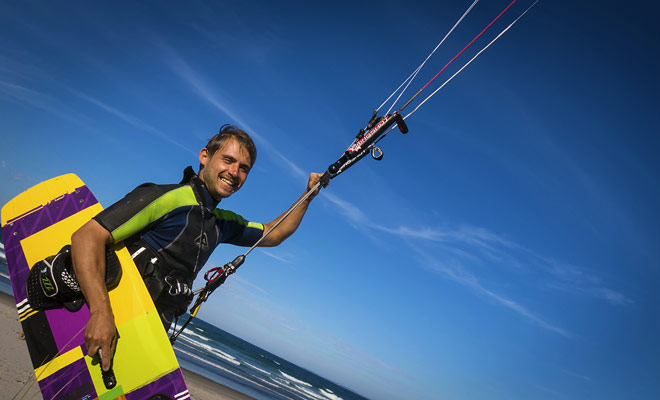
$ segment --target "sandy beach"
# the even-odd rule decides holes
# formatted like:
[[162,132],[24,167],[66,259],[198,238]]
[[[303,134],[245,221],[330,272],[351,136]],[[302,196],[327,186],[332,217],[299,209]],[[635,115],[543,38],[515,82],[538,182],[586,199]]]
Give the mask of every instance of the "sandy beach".
[[[0,394],[1,399],[12,399],[20,390],[22,394],[27,390],[26,398],[38,398],[39,389],[33,378],[33,371],[25,342],[21,337],[21,325],[18,319],[13,297],[4,293],[0,292],[0,386],[2,390]],[[192,399],[196,400],[217,399],[224,399],[239,400],[250,399],[252,398],[187,370],[182,371]]]

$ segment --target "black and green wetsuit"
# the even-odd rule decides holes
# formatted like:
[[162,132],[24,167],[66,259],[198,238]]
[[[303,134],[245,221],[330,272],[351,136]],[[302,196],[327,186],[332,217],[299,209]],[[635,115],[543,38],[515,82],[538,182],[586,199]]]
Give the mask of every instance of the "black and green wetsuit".
[[94,219],[110,232],[115,243],[124,242],[136,261],[165,326],[169,327],[174,316],[183,312],[192,296],[190,292],[194,279],[219,243],[228,243],[243,246],[251,246],[263,235],[263,224],[249,222],[238,214],[217,208],[218,201],[212,198],[202,181],[194,174],[192,167],[187,167],[181,184],[160,185],[149,183],[141,185],[114,204],[99,213]]

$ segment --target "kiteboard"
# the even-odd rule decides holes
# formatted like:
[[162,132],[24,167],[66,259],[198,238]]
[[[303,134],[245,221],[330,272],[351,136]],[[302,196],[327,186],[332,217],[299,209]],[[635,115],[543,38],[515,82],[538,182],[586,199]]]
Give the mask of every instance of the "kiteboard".
[[65,308],[35,309],[30,306],[26,290],[26,279],[31,268],[40,261],[59,252],[62,247],[70,243],[72,233],[101,211],[102,207],[81,179],[72,173],[43,182],[18,195],[1,209],[2,234],[12,287],[34,372],[44,399],[128,399],[164,399],[183,400],[190,397],[175,355],[151,298],[127,249],[121,245],[113,247],[121,266],[122,273],[118,284],[109,293],[118,333],[118,338],[113,363],[116,382],[110,385],[104,380],[98,360],[88,356],[84,341],[84,328],[89,318],[89,309],[85,304],[75,312]]

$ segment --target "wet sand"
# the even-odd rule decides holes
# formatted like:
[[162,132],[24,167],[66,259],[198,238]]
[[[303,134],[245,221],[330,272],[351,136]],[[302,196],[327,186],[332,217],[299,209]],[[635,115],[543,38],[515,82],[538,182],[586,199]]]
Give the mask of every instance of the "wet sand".
[[[0,389],[1,387],[0,398],[13,398],[20,390],[22,395],[27,390],[26,398],[40,398],[38,386],[33,378],[33,371],[25,342],[22,338],[22,332],[13,297],[0,291]],[[198,400],[215,399],[248,400],[252,398],[187,370],[182,371],[192,399]]]

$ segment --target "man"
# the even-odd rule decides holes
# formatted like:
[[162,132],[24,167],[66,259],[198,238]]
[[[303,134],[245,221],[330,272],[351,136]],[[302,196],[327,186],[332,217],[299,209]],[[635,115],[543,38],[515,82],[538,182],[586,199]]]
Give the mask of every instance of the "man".
[[[275,224],[278,218],[267,224],[249,222],[233,212],[215,208],[221,200],[230,196],[242,187],[256,159],[256,147],[248,134],[231,125],[224,125],[199,154],[200,169],[196,176],[189,166],[180,185],[163,185],[145,184],[138,187],[124,198],[101,212],[72,235],[71,251],[74,270],[90,311],[90,318],[85,331],[85,340],[89,356],[95,356],[100,348],[102,369],[108,370],[116,341],[116,329],[105,281],[106,247],[122,241],[131,253],[153,299],[165,328],[169,328],[174,317],[185,311],[192,297],[190,288],[195,277],[211,254],[216,245],[222,242],[251,247]],[[296,230],[317,190],[295,210],[261,242],[259,246],[278,246]],[[320,181],[321,174],[311,173],[307,185],[308,192]]]

